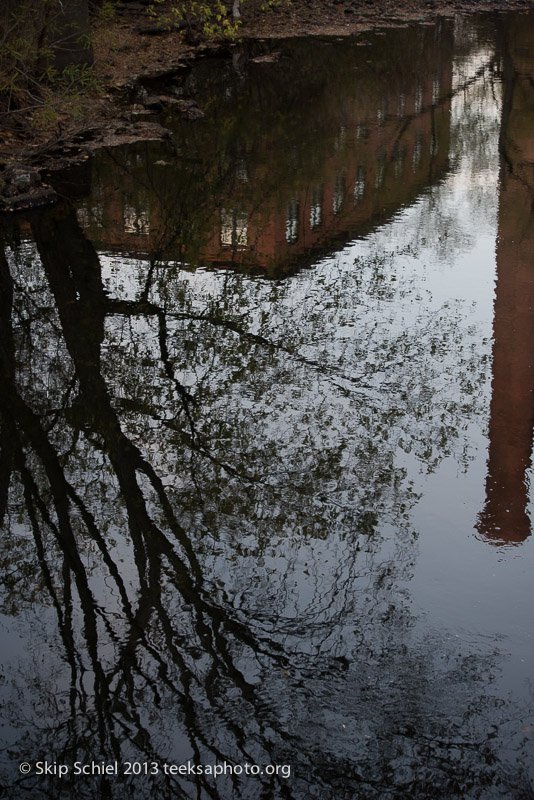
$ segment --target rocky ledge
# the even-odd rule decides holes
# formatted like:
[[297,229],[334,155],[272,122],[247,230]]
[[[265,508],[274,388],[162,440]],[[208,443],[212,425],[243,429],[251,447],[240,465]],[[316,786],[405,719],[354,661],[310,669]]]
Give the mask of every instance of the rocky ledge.
[[56,203],[57,195],[53,188],[42,182],[40,173],[36,170],[21,164],[12,164],[0,170],[0,212],[26,211],[26,210]]

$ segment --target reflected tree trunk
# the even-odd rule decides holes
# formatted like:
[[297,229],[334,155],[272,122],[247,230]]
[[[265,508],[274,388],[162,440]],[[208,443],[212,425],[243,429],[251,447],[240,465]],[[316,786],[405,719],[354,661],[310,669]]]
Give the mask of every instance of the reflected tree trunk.
[[[176,592],[191,609],[191,623],[198,642],[211,661],[208,683],[229,679],[255,715],[255,690],[234,663],[233,642],[246,649],[278,655],[275,643],[261,644],[248,626],[215,602],[204,585],[202,569],[186,531],[181,526],[158,474],[122,429],[103,375],[100,355],[106,317],[115,314],[157,314],[158,308],[148,303],[123,303],[119,309],[108,299],[103,286],[100,262],[92,244],[84,237],[71,206],[61,204],[53,210],[32,220],[32,230],[58,313],[64,341],[74,366],[78,388],[75,414],[85,434],[91,436],[92,445],[100,447],[114,470],[126,510],[140,595],[132,602],[109,546],[82,500],[64,478],[58,477],[58,504],[65,508],[65,529],[68,535],[72,525],[67,507],[81,514],[88,534],[94,539],[120,595],[126,624],[112,669],[105,669],[99,660],[100,641],[94,624],[95,604],[77,566],[78,551],[72,552],[67,567],[79,578],[78,593],[86,615],[85,638],[95,677],[95,706],[102,753],[108,740],[111,751],[117,753],[116,724],[111,708],[127,708],[133,714],[136,685],[140,681],[158,697],[158,686],[146,676],[142,659],[148,656],[156,665],[163,683],[183,711],[196,764],[202,760],[201,753],[207,750],[222,761],[226,756],[204,731],[198,708],[191,702],[190,687],[203,682],[196,669],[189,667],[187,643],[179,647],[175,622],[164,605],[163,587],[170,578]],[[43,462],[51,486],[59,460],[49,445],[44,432],[37,423],[29,441]],[[146,479],[156,495],[166,527],[162,526],[142,492],[140,476]],[[150,735],[136,715],[136,740],[148,758],[153,753]],[[160,627],[166,647],[161,652],[145,635],[146,629]],[[237,726],[230,733],[240,751],[245,752],[247,742]],[[217,714],[219,701],[208,684],[202,686],[209,704]],[[205,778],[198,776],[198,790],[211,791]],[[58,253],[57,243],[59,236],[63,245]],[[24,418],[19,409],[17,424]]]

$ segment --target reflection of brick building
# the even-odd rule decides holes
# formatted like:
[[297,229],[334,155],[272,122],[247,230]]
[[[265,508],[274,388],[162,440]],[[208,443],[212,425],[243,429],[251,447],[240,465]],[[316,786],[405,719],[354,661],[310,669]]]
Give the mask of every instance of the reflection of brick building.
[[511,22],[506,28],[503,112],[501,127],[501,171],[497,257],[497,275],[494,317],[493,375],[489,430],[489,451],[485,507],[479,517],[477,528],[487,541],[497,544],[522,542],[531,534],[531,521],[527,511],[529,503],[529,487],[527,470],[531,467],[532,441],[534,421],[534,142],[532,135],[534,125],[532,77],[534,73],[533,26],[528,17],[522,17],[520,24]]
[[[440,78],[435,78],[415,87],[411,96],[381,97],[372,118],[364,121],[356,105],[351,129],[341,125],[332,152],[323,162],[321,180],[303,184],[299,192],[288,194],[283,203],[268,197],[250,214],[244,205],[231,206],[232,198],[225,199],[225,205],[213,218],[213,233],[202,253],[208,262],[225,264],[232,263],[264,269],[288,267],[329,248],[366,232],[375,224],[415,198],[420,191],[444,173],[448,163],[449,135],[449,101],[439,101]],[[445,88],[450,90],[450,74],[439,77],[447,81]]]
[[[425,70],[414,66],[396,80],[364,81],[350,80],[331,97],[327,93],[313,100],[313,111],[319,120],[316,147],[310,134],[303,145],[298,130],[286,136],[269,135],[270,127],[267,111],[264,137],[252,152],[245,147],[236,154],[225,182],[198,203],[203,215],[201,222],[195,220],[197,209],[190,201],[188,230],[199,230],[193,249],[176,232],[173,211],[188,205],[178,193],[179,187],[188,183],[184,173],[175,172],[176,193],[149,192],[146,187],[155,186],[164,168],[170,181],[174,166],[148,168],[140,179],[134,175],[151,157],[132,149],[133,164],[123,166],[121,175],[110,167],[106,180],[94,189],[91,197],[77,208],[80,221],[99,249],[136,255],[157,253],[163,259],[236,266],[278,273],[297,268],[321,253],[364,233],[416,197],[418,193],[438,179],[447,168],[449,143],[449,96],[451,89],[451,36],[440,39],[435,29],[425,30]],[[290,150],[298,151],[298,166],[291,175]],[[311,116],[308,108],[302,118],[309,122]],[[285,147],[285,159],[278,158]]]

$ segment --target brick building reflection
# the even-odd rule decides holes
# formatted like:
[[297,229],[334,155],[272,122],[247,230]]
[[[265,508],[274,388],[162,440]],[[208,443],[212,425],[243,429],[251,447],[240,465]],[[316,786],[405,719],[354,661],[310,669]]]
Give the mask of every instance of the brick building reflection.
[[503,43],[504,71],[504,91],[501,130],[501,169],[497,255],[497,274],[494,319],[493,373],[485,506],[478,519],[477,529],[485,540],[493,544],[519,544],[531,534],[531,520],[528,513],[529,495],[529,471],[532,461],[532,440],[534,425],[534,140],[531,135],[534,128],[534,96],[532,82],[534,71],[534,27],[529,17],[522,17],[520,25],[513,19],[504,27],[506,39]]
[[203,251],[204,258],[210,263],[225,265],[231,263],[278,273],[312,261],[321,252],[343,245],[356,235],[361,235],[411,201],[427,186],[435,182],[447,169],[449,144],[449,102],[431,101],[438,85],[450,88],[450,74],[416,85],[410,95],[382,96],[373,111],[366,116],[357,107],[348,127],[339,126],[331,153],[324,159],[320,180],[311,181],[279,202],[268,200],[252,214],[244,204],[219,209],[210,239]]
[[[440,24],[416,33],[409,31],[400,33],[422,40],[406,43],[416,52],[425,53],[421,64],[414,64],[394,81],[383,76],[374,83],[354,80],[329,97],[327,92],[315,99],[314,113],[320,121],[316,143],[311,136],[298,138],[298,131],[280,141],[266,133],[254,150],[236,147],[230,175],[209,197],[207,211],[205,198],[197,203],[205,215],[200,223],[193,219],[191,226],[200,232],[193,247],[181,236],[166,236],[174,226],[169,216],[173,208],[183,208],[182,198],[137,192],[134,175],[144,162],[144,155],[131,150],[131,164],[116,165],[121,174],[107,174],[108,186],[94,187],[91,197],[77,208],[80,221],[100,250],[142,257],[157,252],[159,257],[168,260],[233,267],[279,276],[305,266],[321,255],[365,233],[415,199],[420,192],[441,178],[448,167],[453,30]],[[297,153],[298,166],[291,175],[291,151]],[[175,176],[176,187],[188,182],[183,173]],[[306,121],[310,121],[310,110],[296,110]],[[270,130],[268,110],[265,115],[265,129]],[[152,176],[138,183],[156,183]],[[215,182],[209,174],[205,183]],[[109,191],[110,184],[121,188]],[[285,149],[283,159],[276,155]]]

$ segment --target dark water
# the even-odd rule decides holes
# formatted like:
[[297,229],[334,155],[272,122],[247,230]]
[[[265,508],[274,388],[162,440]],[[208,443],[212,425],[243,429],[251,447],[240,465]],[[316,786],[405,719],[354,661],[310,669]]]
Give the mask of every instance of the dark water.
[[12,798],[448,798],[533,798],[532,487],[533,371],[534,17],[448,19],[340,41],[264,42],[177,75],[164,92],[198,101],[206,116],[193,122],[166,115],[173,140],[108,151],[58,179],[63,199],[54,209],[2,222],[5,247],[0,252],[1,465],[0,469],[3,795]]

